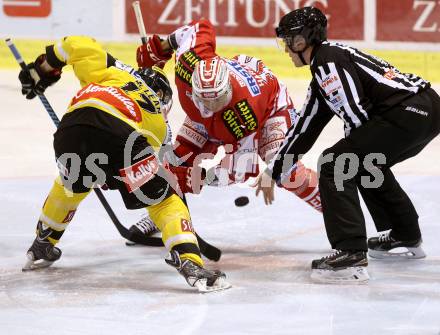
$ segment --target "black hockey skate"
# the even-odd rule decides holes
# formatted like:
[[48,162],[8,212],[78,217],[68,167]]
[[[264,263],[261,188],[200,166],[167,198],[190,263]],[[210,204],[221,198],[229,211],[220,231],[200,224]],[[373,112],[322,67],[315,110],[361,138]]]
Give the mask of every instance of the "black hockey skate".
[[400,241],[393,238],[390,234],[390,231],[377,237],[373,237],[368,239],[368,255],[373,258],[382,259],[418,259],[426,257],[425,253],[421,247],[422,239],[418,239],[410,241]]
[[208,270],[201,267],[192,261],[188,260],[181,261],[180,257],[178,252],[173,250],[169,254],[167,259],[165,259],[166,263],[177,269],[191,287],[196,287],[200,293],[204,293],[228,289],[232,286],[226,281],[226,275],[222,272],[218,270]]
[[312,273],[311,277],[314,281],[329,283],[363,283],[369,281],[369,276],[367,270],[368,262],[366,252],[362,251],[344,251],[338,250],[329,256],[328,256],[312,261]]
[[[146,237],[160,236],[159,235],[160,231],[154,223],[146,213],[136,224],[132,225],[129,229],[130,234],[134,237],[133,240],[137,240],[137,241],[141,240]],[[136,242],[130,241],[126,241],[126,245],[128,246],[132,246],[137,244]]]
[[61,257],[62,251],[58,248],[53,245],[48,239],[51,233],[51,228],[44,230],[41,222],[38,222],[37,229],[37,236],[28,251],[26,255],[28,259],[25,265],[23,266],[22,271],[27,271],[45,268],[50,266]]

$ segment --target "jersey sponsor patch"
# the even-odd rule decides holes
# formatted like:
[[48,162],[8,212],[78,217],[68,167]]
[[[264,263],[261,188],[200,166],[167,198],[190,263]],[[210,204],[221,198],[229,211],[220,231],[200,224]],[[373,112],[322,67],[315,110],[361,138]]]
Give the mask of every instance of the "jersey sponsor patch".
[[392,80],[397,76],[396,72],[392,69],[388,69],[384,74],[383,76],[387,79]]
[[342,88],[342,86],[340,80],[338,76],[334,74],[332,74],[322,79],[324,80],[320,82],[321,89],[322,88],[326,94],[327,95],[329,95],[333,93]]
[[248,89],[250,93],[253,97],[257,96],[261,94],[261,91],[255,78],[247,71],[237,62],[232,60],[228,60],[227,63],[229,66],[227,68],[237,76],[243,80]]
[[242,125],[240,120],[233,109],[227,109],[227,110],[223,112],[222,117],[224,123],[226,127],[230,132],[236,139],[242,139],[245,135],[245,127]]
[[159,164],[155,156],[150,156],[128,167],[118,170],[130,194],[131,193],[138,189],[143,185],[153,178],[157,173],[159,169]]
[[241,100],[235,104],[233,109],[229,108],[222,113],[222,118],[224,123],[226,127],[235,138],[239,140],[248,135],[254,131],[258,129],[258,121],[256,116],[253,110],[247,100]]
[[340,95],[336,95],[331,97],[330,98],[329,100],[335,109],[338,109],[344,105],[344,100]]
[[94,99],[99,100],[116,108],[129,119],[138,122],[142,121],[142,117],[140,109],[138,105],[128,96],[120,88],[108,86],[104,86],[92,83],[91,83],[79,91],[73,98],[69,106],[73,106],[76,104],[90,99]]
[[194,230],[191,221],[185,219],[181,219],[181,230],[184,232],[193,232],[194,234]]
[[207,138],[187,125],[184,124],[180,129],[178,135],[181,136],[198,147],[201,148],[206,144]]
[[181,80],[186,83],[190,86],[192,86],[192,75],[195,65],[202,59],[192,50],[185,52],[181,55],[176,63],[175,68],[175,75]]
[[187,125],[199,133],[206,138],[210,137],[209,136],[205,126],[203,124],[196,122],[192,120],[187,117],[184,122],[184,125]]
[[196,65],[201,59],[193,50],[191,50],[182,54],[180,58],[179,57],[179,62],[181,62],[187,65],[189,68],[194,69]]
[[412,106],[407,106],[406,105],[405,110],[408,111],[419,114],[426,117],[427,115],[428,117],[428,113],[422,110]]
[[175,70],[175,75],[181,80],[186,83],[190,86],[192,86],[192,79],[191,81],[192,75],[192,71],[189,71],[180,61],[176,63]]
[[66,216],[63,220],[62,223],[69,223],[73,218],[76,212],[76,210],[69,210]]
[[257,129],[258,127],[258,123],[257,118],[253,110],[247,100],[241,100],[235,104],[235,108],[238,110],[240,118],[241,118],[248,131],[251,132]]

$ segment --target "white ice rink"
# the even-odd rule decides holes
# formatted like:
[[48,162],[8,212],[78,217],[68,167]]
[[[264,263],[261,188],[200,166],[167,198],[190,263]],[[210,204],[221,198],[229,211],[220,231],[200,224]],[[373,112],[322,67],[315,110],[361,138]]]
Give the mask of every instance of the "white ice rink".
[[[395,167],[396,175],[418,209],[427,259],[415,261],[388,262],[371,260],[369,268],[371,279],[368,285],[325,285],[312,283],[309,277],[311,260],[326,255],[330,251],[321,216],[289,193],[278,190],[273,207],[265,207],[262,200],[254,197],[253,190],[246,186],[219,189],[205,188],[200,196],[189,197],[189,203],[195,228],[206,240],[222,249],[223,255],[219,263],[206,262],[209,267],[217,267],[225,271],[233,288],[223,292],[203,295],[193,292],[176,271],[164,263],[165,250],[160,248],[127,247],[95,196],[91,194],[84,202],[59,244],[64,256],[50,269],[32,273],[21,273],[27,249],[34,238],[34,230],[41,206],[56,174],[52,145],[53,124],[38,100],[27,101],[20,95],[16,71],[0,71],[0,142],[0,228],[0,335],[94,334],[171,334],[307,334],[332,335],[391,334],[440,335],[440,163],[439,158],[440,140],[436,139],[418,156]],[[48,90],[47,97],[60,116],[78,85],[68,72],[59,84]],[[314,168],[317,155],[342,136],[342,123],[334,119],[304,161]],[[123,206],[118,193],[104,192],[121,221],[128,227],[139,218],[140,211],[129,212]],[[289,80],[288,85],[297,105],[304,99],[307,82]],[[250,205],[241,208],[235,207],[232,201],[239,195],[249,195]],[[175,104],[173,112],[176,129],[184,117]],[[369,236],[376,235],[370,216],[366,215]]]

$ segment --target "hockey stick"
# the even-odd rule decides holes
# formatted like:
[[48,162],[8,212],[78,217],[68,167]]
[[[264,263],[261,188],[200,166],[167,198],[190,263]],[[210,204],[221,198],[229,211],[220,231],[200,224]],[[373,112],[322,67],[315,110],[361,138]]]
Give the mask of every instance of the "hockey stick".
[[[150,237],[141,240],[140,242],[135,236],[133,239],[132,233],[122,225],[106,199],[100,189],[94,188],[95,193],[108,214],[113,223],[122,237],[132,241],[138,243],[151,246],[163,246],[162,240],[158,238],[154,238]],[[58,117],[47,99],[44,94],[40,94],[42,95],[37,95],[56,127],[58,128],[60,121]],[[5,39],[6,43],[14,57],[20,66],[22,70],[27,70],[27,66],[18,50],[10,38]]]
[[[208,243],[204,240],[195,232],[198,242],[201,253],[205,255],[208,259],[216,261],[220,260],[221,254],[221,250],[214,246]],[[136,19],[138,28],[140,35],[142,44],[145,45],[147,44],[147,36],[139,1],[134,1],[132,4]],[[187,206],[186,200],[184,195],[183,200]]]
[[132,4],[136,19],[139,32],[141,39],[143,45],[147,44],[147,36],[144,23],[143,20],[142,13],[140,7],[140,2],[138,1],[134,1]]

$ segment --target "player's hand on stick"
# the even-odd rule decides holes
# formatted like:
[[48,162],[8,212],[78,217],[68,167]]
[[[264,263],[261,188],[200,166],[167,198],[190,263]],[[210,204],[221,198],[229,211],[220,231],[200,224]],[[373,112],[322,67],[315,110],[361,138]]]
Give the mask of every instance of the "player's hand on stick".
[[267,205],[271,205],[274,200],[274,191],[275,181],[265,172],[264,172],[260,174],[260,175],[252,186],[256,189],[256,196],[258,196],[260,192],[262,192],[265,204]]
[[[46,54],[41,54],[43,55],[38,56],[35,62],[28,64],[26,71],[22,69],[19,74],[19,79],[21,83],[22,87],[22,94],[26,96],[27,99],[33,99],[36,95],[40,95],[44,93],[47,87],[51,86],[61,78],[61,69],[54,69],[49,66],[46,61]],[[50,68],[49,72],[47,69],[43,69],[43,63],[47,64],[46,67]]]
[[158,35],[153,35],[149,37],[146,44],[143,44],[137,48],[137,62],[139,67],[144,68],[148,67],[157,66],[163,68],[166,63],[172,56],[174,50],[165,51],[162,46],[162,41]]

